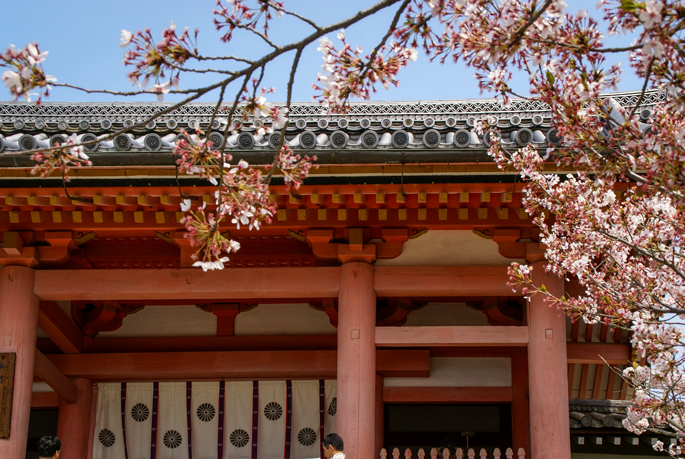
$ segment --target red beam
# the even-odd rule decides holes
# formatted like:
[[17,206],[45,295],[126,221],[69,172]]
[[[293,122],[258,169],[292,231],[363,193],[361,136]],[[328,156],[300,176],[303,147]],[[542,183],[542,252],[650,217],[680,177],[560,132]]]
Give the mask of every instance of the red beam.
[[499,327],[467,326],[424,326],[422,327],[376,327],[376,346],[381,347],[451,347],[474,346],[496,346],[511,347],[528,346],[528,327],[503,326]]
[[[335,267],[319,267],[315,268],[237,268],[205,273],[198,269],[124,270],[54,270],[36,271],[34,293],[43,300],[136,300],[233,299],[250,298],[254,299],[331,298],[337,297],[340,283],[340,269]],[[487,296],[512,296],[511,288],[506,285],[508,279],[506,266],[426,266],[420,267],[375,267],[375,288],[378,296],[424,297]]]
[[511,387],[385,387],[383,390],[383,403],[403,403],[407,404],[420,403],[505,403],[512,402],[513,398],[513,392]]
[[597,343],[577,343],[569,342],[567,345],[567,357],[568,363],[595,364],[603,365],[605,362],[612,365],[626,364],[630,362],[631,355],[629,345],[625,344]]
[[31,402],[31,409],[54,409],[58,408],[59,404],[59,395],[55,392],[33,392]]
[[[50,386],[58,395],[69,403],[75,403],[77,395],[77,387],[70,381],[66,377],[54,364],[50,359],[36,349],[35,354],[34,369],[34,373]],[[80,355],[78,354],[70,354],[73,355]]]
[[430,350],[415,350],[399,352],[390,350],[376,350],[376,370],[377,374],[385,377],[430,377]]
[[520,293],[513,293],[511,287],[507,286],[509,279],[507,272],[507,266],[413,266],[403,267],[377,266],[375,270],[375,289],[378,296],[405,297],[444,297],[467,296],[520,296]]
[[452,348],[446,347],[442,347],[430,348],[431,357],[510,357],[514,354],[519,352],[520,348],[516,347],[486,347],[456,347]]
[[200,269],[122,270],[45,270],[36,272],[34,293],[43,300],[133,300],[162,299],[176,300],[200,298],[204,299],[277,298],[283,299],[309,297],[329,298],[337,297],[340,283],[340,268],[251,268],[204,272]]
[[[197,379],[244,378],[315,379],[336,377],[337,362],[336,351],[308,350],[310,351],[247,351],[140,353],[52,355],[48,358],[66,375],[83,377],[96,381]],[[377,354],[377,371],[381,374],[390,374],[394,376],[429,376],[429,351],[389,350],[379,350]]]
[[41,302],[39,311],[38,326],[64,353],[70,354],[83,352],[84,342],[84,336],[71,319],[53,302]]
[[218,351],[238,351],[301,350],[335,350],[337,346],[337,335],[301,335],[275,336],[231,336],[189,337],[142,337],[120,338],[87,338],[85,346],[86,352],[93,353],[120,353],[143,352]]

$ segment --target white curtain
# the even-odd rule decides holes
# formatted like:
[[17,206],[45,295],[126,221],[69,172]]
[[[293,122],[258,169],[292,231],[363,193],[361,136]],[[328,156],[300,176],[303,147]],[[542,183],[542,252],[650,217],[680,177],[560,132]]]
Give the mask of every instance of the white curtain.
[[[96,424],[93,446],[93,459],[150,459],[152,444],[156,443],[156,459],[217,459],[220,439],[222,444],[222,459],[308,459],[320,457],[320,441],[325,435],[336,431],[336,380],[325,380],[323,390],[323,404],[321,397],[321,384],[319,380],[295,380],[291,381],[225,381],[223,404],[220,399],[221,382],[193,382],[127,383],[124,390],[121,383],[100,383],[96,411]],[[158,386],[156,433],[153,438],[154,386]],[[321,409],[324,415],[324,432],[321,432]],[[287,430],[291,441],[286,446]]]
[[218,448],[218,437],[219,415],[218,405],[219,401],[219,382],[192,382],[191,421],[192,455],[194,459],[216,459]]
[[298,381],[292,381],[292,417],[291,450],[291,459],[310,458],[315,458],[320,456],[320,442],[321,438],[320,425],[320,418],[319,381]]
[[286,381],[259,381],[258,437],[258,459],[284,459],[286,423]]
[[230,381],[225,383],[224,414],[224,420],[223,459],[251,459],[252,446],[253,392],[253,381]]
[[129,459],[149,459],[151,452],[152,416],[153,400],[153,382],[127,383],[126,392],[125,418],[126,440]]
[[124,439],[122,426],[121,407],[121,383],[108,383],[106,384],[99,384],[96,414],[96,428],[94,433],[93,450],[93,459],[119,459],[125,457]]
[[159,385],[159,405],[157,431],[157,457],[167,459],[188,459],[188,430],[186,400],[186,382],[161,382]]
[[325,433],[324,437],[331,433],[337,433],[337,380],[325,380],[325,387]]

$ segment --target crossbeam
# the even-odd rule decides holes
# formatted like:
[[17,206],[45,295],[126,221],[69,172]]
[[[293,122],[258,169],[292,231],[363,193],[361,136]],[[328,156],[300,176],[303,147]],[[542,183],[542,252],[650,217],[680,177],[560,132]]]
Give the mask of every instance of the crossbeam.
[[527,346],[529,339],[527,326],[506,326],[494,327],[472,326],[418,326],[416,327],[376,327],[376,347],[458,347],[471,346],[500,347],[514,347]]
[[375,278],[374,283],[375,289],[378,296],[402,297],[447,297],[470,296],[521,296],[521,293],[514,293],[507,283],[509,279],[507,272],[507,266],[376,266],[374,274]]
[[72,320],[53,302],[41,302],[39,311],[38,324],[39,328],[65,353],[78,353],[83,352],[84,346],[84,336]]
[[216,336],[164,337],[86,338],[85,350],[89,353],[118,353],[137,352],[143,350],[147,352],[237,351],[244,350],[258,351],[279,350],[335,350],[337,346],[337,335],[282,335]]
[[38,350],[35,350],[34,373],[52,388],[60,397],[64,399],[69,403],[75,403],[77,396],[77,387],[64,375],[62,371],[54,365],[54,363]]
[[573,364],[577,363],[586,364],[597,364],[602,365],[606,363],[612,365],[623,365],[628,364],[631,360],[631,350],[629,345],[625,344],[599,343],[583,343],[571,342],[567,344],[567,357],[568,363]]
[[383,387],[383,403],[405,403],[409,404],[432,403],[505,403],[513,401],[513,392],[512,387]]
[[55,409],[59,407],[59,395],[55,392],[33,392],[31,400],[31,409]]
[[[71,300],[168,300],[172,301],[201,299],[206,300],[322,298],[337,298],[340,285],[340,267],[313,267],[309,268],[239,268],[208,272],[197,269],[129,270],[46,270],[36,271],[34,293],[44,301]],[[379,266],[374,269],[374,286],[378,296],[401,297],[447,297],[512,296],[511,288],[506,285],[509,279],[506,266],[415,266],[407,267]]]
[[[94,381],[131,381],[205,379],[219,379],[223,378],[248,379],[276,378],[281,379],[310,379],[335,378],[337,370],[337,351],[312,350],[308,351],[243,351],[193,352],[136,353],[50,355],[49,360],[66,375],[88,378]],[[403,377],[428,377],[430,373],[430,352],[426,350],[378,350],[377,355],[377,372],[384,376]]]
[[328,298],[337,296],[340,283],[340,268],[317,267],[313,268],[251,268],[204,272],[199,269],[125,270],[45,270],[36,272],[34,293],[43,300],[160,300],[248,298],[277,298],[281,299],[300,298]]

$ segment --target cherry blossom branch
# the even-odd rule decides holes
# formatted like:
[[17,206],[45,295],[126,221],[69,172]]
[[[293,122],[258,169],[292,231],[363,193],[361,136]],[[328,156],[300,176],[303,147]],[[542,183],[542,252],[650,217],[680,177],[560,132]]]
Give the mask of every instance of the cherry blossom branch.
[[292,16],[300,20],[313,27],[316,31],[322,30],[320,26],[310,19],[296,12],[282,8],[281,9],[281,10],[285,15]]

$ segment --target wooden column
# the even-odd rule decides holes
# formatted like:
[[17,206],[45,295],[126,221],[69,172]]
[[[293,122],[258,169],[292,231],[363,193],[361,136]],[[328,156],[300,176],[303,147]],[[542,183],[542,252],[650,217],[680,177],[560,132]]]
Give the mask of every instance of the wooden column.
[[380,451],[384,446],[384,404],[383,399],[384,377],[381,375],[376,375],[376,391],[375,398],[376,396],[375,413],[375,452],[375,457],[379,457]]
[[[542,295],[536,295],[529,302],[529,321],[530,333],[528,349],[530,421],[531,459],[571,459],[568,402],[567,361],[566,348],[565,318],[560,310],[548,306]],[[539,286],[543,283],[549,293],[560,296],[565,292],[563,280],[545,272],[544,262],[533,262],[533,282]]]
[[530,452],[529,429],[529,409],[528,386],[528,354],[526,348],[518,348],[513,351],[511,364],[512,368],[512,429],[513,449],[517,452],[519,448],[523,448],[526,452]]
[[62,443],[62,447],[60,458],[67,459],[86,459],[88,451],[92,408],[93,392],[93,386],[91,380],[83,378],[77,378],[72,383],[77,387],[77,394],[75,403],[69,403],[64,399],[60,399],[57,430],[57,435],[60,439]]
[[376,295],[374,289],[374,272],[371,264],[360,262],[348,262],[341,267],[341,277],[339,301],[337,373],[338,409],[338,430],[345,443],[345,453],[349,459],[367,459],[375,457],[375,411],[376,377],[375,327]]
[[39,308],[39,299],[33,294],[34,280],[34,269],[18,266],[9,266],[0,269],[0,352],[12,352],[16,353],[10,435],[9,439],[0,439],[0,458],[23,458],[26,453],[29,420],[31,405],[37,323]]
[[98,392],[99,390],[98,386],[93,386],[92,389],[91,408],[89,429],[88,438],[87,455],[87,459],[93,459],[93,444],[96,425]]

